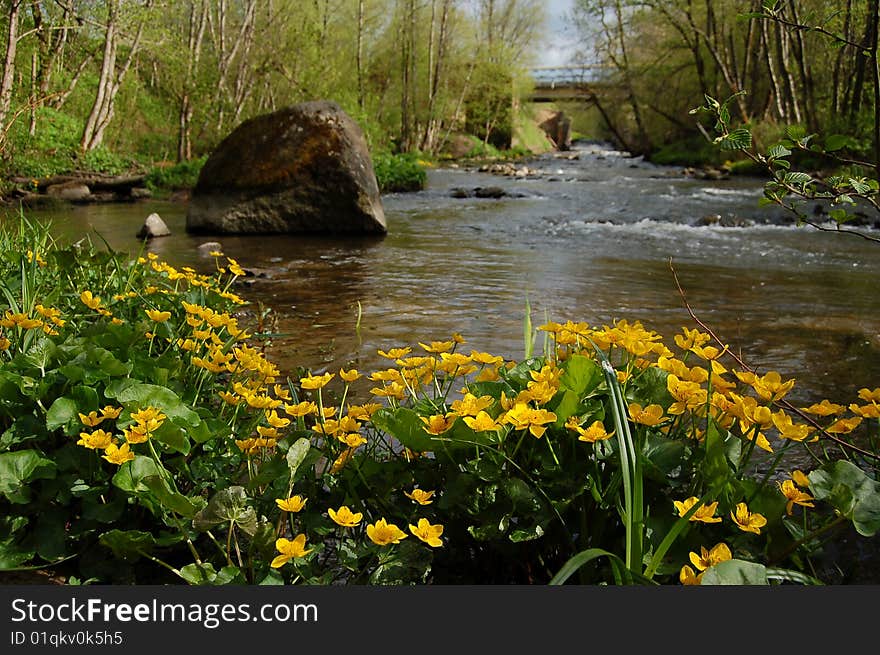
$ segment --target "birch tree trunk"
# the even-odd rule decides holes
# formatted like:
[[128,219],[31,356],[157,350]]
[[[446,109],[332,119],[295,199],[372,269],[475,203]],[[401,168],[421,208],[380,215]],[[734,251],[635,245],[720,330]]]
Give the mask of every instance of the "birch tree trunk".
[[7,5],[8,10],[7,15],[8,19],[7,42],[2,72],[0,76],[0,147],[5,139],[5,135],[8,130],[7,118],[11,109],[15,74],[15,63],[18,37],[19,15],[23,0],[8,0]]
[[[100,76],[95,99],[85,125],[80,142],[80,151],[87,152],[95,149],[102,144],[105,131],[113,119],[115,112],[115,100],[122,83],[138,51],[143,31],[144,21],[143,17],[139,20],[136,34],[129,48],[129,53],[121,66],[117,71],[117,57],[119,42],[119,28],[120,0],[107,0],[108,16],[106,26],[104,48]],[[151,2],[147,2],[144,9],[149,9]]]
[[197,8],[195,0],[189,0],[189,22],[187,44],[188,55],[180,102],[179,117],[178,150],[177,156],[178,162],[189,161],[192,157],[191,123],[193,114],[192,99],[195,73],[200,60],[203,41],[207,23],[208,4],[207,0],[200,0]]

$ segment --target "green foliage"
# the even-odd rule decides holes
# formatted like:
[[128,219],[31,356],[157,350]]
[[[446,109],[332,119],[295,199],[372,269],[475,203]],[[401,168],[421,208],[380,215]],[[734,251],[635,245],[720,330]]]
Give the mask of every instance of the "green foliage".
[[128,160],[115,154],[105,147],[101,146],[83,154],[79,159],[80,164],[84,170],[115,175],[117,175],[131,169],[132,163]]
[[[748,126],[735,127],[731,122],[730,105],[739,93],[722,102],[706,95],[704,105],[691,110],[691,114],[708,116],[717,135],[712,143],[722,149],[740,151],[751,161],[768,173],[770,180],[765,184],[762,205],[776,204],[797,216],[798,225],[809,225],[820,230],[847,233],[880,243],[880,238],[851,227],[860,223],[857,211],[861,207],[880,214],[880,182],[877,177],[877,165],[850,159],[845,149],[854,142],[845,135],[809,133],[800,125],[788,125],[783,137],[763,150],[758,150]],[[833,227],[824,226],[806,212],[802,201],[819,202],[827,205],[829,218],[835,223]],[[799,169],[802,164],[820,158],[835,168],[833,175],[825,176]]]
[[427,179],[426,164],[419,153],[409,153],[393,154],[385,152],[378,152],[373,155],[373,165],[380,193],[418,191],[424,189]]
[[146,184],[151,191],[189,189],[193,188],[198,180],[199,173],[207,160],[207,155],[202,157],[188,161],[180,162],[170,166],[155,166],[147,173]]

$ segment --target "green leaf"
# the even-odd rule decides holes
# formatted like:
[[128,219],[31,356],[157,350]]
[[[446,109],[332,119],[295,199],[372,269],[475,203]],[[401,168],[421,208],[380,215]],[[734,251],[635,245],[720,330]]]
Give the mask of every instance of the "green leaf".
[[789,172],[783,177],[784,182],[792,186],[803,186],[812,182],[812,178],[809,174],[801,172]]
[[138,559],[141,555],[150,553],[158,544],[153,535],[148,532],[136,530],[126,531],[115,529],[102,534],[99,538],[99,542],[113,551],[114,555],[123,559]]
[[603,374],[600,367],[594,359],[576,353],[562,364],[563,374],[560,379],[560,384],[578,396],[583,397],[596,389],[600,384],[603,378]]
[[861,194],[868,194],[872,190],[870,185],[863,180],[851,178],[849,178],[849,182],[852,188],[856,193]]
[[544,530],[541,525],[536,525],[527,529],[522,528],[511,531],[508,537],[510,541],[516,543],[538,539],[544,535]]
[[56,474],[56,466],[53,461],[45,458],[37,450],[24,450],[0,454],[0,491],[10,502],[22,504],[29,502],[31,490],[28,483],[38,479],[53,479]]
[[571,390],[565,390],[561,396],[558,403],[549,409],[557,415],[557,420],[553,423],[557,427],[562,427],[569,418],[577,413],[581,406],[578,395]]
[[142,483],[150,490],[162,506],[179,514],[185,518],[192,518],[198,509],[191,500],[177,491],[172,489],[164,477],[160,475],[146,476],[142,479]]
[[161,475],[159,469],[152,458],[140,455],[136,455],[134,460],[124,463],[112,478],[112,484],[123,491],[136,494],[148,491],[149,487],[142,483],[144,478]]
[[113,377],[122,377],[128,375],[133,367],[130,363],[124,363],[119,360],[109,351],[89,344],[68,364],[59,368],[60,372],[72,382],[81,382],[86,385],[92,385],[100,381],[108,380]]
[[859,534],[869,537],[874,536],[880,529],[880,483],[872,479],[861,469],[849,461],[841,460],[826,464],[809,474],[810,488],[815,498],[829,503],[843,515],[850,519]]
[[244,488],[240,486],[232,486],[217,492],[210,500],[205,508],[196,513],[193,519],[193,527],[199,531],[205,531],[219,524],[233,523],[250,535],[254,535],[258,527],[257,517],[253,508],[247,505],[249,499]]
[[739,128],[732,131],[725,137],[721,140],[719,145],[722,150],[746,150],[752,146],[752,136],[749,130],[745,128]]
[[731,559],[712,566],[703,573],[700,585],[770,585],[766,569],[763,565],[736,559]]
[[171,419],[163,422],[152,434],[155,440],[184,455],[190,453],[190,443],[187,434],[187,429],[177,424],[177,419]]
[[371,420],[374,426],[392,436],[409,449],[415,452],[426,452],[435,450],[435,443],[429,434],[424,429],[424,424],[417,413],[409,408],[400,408],[391,409],[379,409],[372,416]]
[[309,439],[301,437],[290,446],[286,455],[286,459],[290,472],[290,478],[291,482],[295,481],[297,471],[307,456],[311,447]]
[[156,385],[140,383],[121,385],[109,384],[104,394],[110,398],[114,398],[128,409],[138,410],[148,406],[158,407],[168,418],[176,419],[177,424],[184,424],[194,427],[198,426],[201,420],[197,413],[184,404],[177,394],[168,388]]
[[216,586],[230,584],[243,584],[245,581],[241,571],[236,566],[224,566],[218,573],[210,563],[203,563],[200,565],[193,563],[185,566],[178,570],[178,574],[191,585],[207,585]]
[[833,134],[826,138],[824,150],[827,152],[832,152],[840,150],[848,146],[851,140],[849,136],[838,134]]
[[621,568],[625,567],[623,561],[616,555],[608,551],[597,548],[592,548],[578,553],[569,559],[552,578],[548,584],[551,585],[562,585],[575,573],[582,567],[592,561],[601,557],[608,557],[617,566]]
[[77,403],[74,399],[67,397],[58,397],[50,406],[46,414],[46,428],[51,431],[65,425],[69,422],[78,418],[79,407]]
[[774,159],[778,159],[782,157],[786,157],[792,154],[792,151],[781,144],[775,144],[769,148],[767,154],[768,158]]

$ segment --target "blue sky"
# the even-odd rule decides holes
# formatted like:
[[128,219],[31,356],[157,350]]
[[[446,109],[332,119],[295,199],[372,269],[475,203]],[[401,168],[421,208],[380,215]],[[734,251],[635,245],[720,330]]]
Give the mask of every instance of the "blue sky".
[[573,8],[574,0],[545,0],[547,46],[539,52],[538,66],[553,66],[566,64],[575,47],[576,39],[569,29],[565,16]]

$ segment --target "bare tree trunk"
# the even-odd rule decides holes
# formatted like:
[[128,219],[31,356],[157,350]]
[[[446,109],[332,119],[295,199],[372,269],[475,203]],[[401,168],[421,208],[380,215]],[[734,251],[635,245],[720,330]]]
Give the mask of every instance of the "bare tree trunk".
[[179,162],[191,160],[192,156],[191,122],[193,113],[192,98],[195,72],[198,68],[207,21],[208,5],[207,0],[201,0],[197,9],[195,0],[190,0],[189,6],[190,12],[187,45],[188,55],[179,111],[178,151],[177,156]]
[[67,86],[65,89],[52,95],[48,105],[55,109],[60,109],[65,103],[76,87],[81,77],[92,60],[94,55],[90,53],[82,60]]
[[784,101],[784,96],[780,86],[771,50],[768,34],[763,23],[761,25],[761,37],[765,56],[765,60],[771,83],[771,94],[775,103],[777,117],[782,120],[786,120],[788,118]]
[[777,55],[780,71],[779,71],[784,87],[785,94],[783,100],[787,108],[788,116],[798,123],[802,121],[801,113],[798,101],[796,90],[788,64],[789,58],[788,32],[783,29],[778,21],[775,25],[775,29],[777,41]]
[[[443,0],[437,39],[436,54],[433,58],[433,68],[429,67],[429,73],[430,83],[426,121],[421,148],[427,151],[433,152],[436,146],[436,136],[440,121],[436,116],[436,105],[442,76],[444,72],[444,65],[448,36],[448,22],[451,0]],[[432,24],[433,22],[433,5],[432,7]]]
[[0,145],[7,130],[6,119],[12,106],[12,96],[15,77],[15,62],[18,38],[19,16],[22,0],[10,0],[8,14],[7,44],[2,73],[0,77]]
[[631,73],[624,36],[624,30],[621,4],[620,0],[615,0],[615,10],[617,26],[617,38],[621,55],[622,71],[627,92],[627,99],[633,111],[633,115],[638,131],[638,148],[637,152],[648,152],[650,149],[650,141],[642,117],[641,112],[632,83],[631,77]]
[[401,47],[401,108],[400,131],[400,149],[405,152],[410,151],[413,146],[413,122],[412,107],[414,103],[415,87],[414,73],[415,45],[415,0],[407,0],[404,12],[401,17],[399,30]]
[[[119,16],[120,0],[107,0],[108,12],[104,52],[98,89],[91,111],[86,123],[79,146],[84,153],[93,150],[102,144],[105,131],[114,117],[115,109],[115,98],[139,48],[144,26],[144,18],[139,21],[136,34],[130,46],[128,54],[121,67],[117,70],[116,63],[119,38]],[[149,8],[151,1],[144,7]]]
[[363,43],[365,24],[365,11],[364,0],[358,0],[357,23],[356,63],[357,81],[357,95],[358,107],[362,112],[365,108],[364,66],[363,61]]
[[257,0],[245,0],[243,19],[235,35],[229,35],[227,21],[227,0],[217,0],[217,26],[216,31],[212,30],[218,55],[218,80],[214,103],[218,111],[216,126],[218,133],[223,133],[227,105],[231,102],[234,116],[241,112],[241,107],[237,100],[238,94],[235,89],[230,90],[230,77],[238,56],[245,57],[246,53],[241,52],[242,48],[249,50],[253,40],[253,30],[256,13]]
[[[844,58],[848,48],[845,46],[838,49],[832,75],[832,82],[831,113],[836,116],[841,110],[841,80],[843,73],[843,66]],[[846,4],[843,27],[843,35],[846,40],[852,40],[851,30],[852,6],[852,0],[847,0]]]

